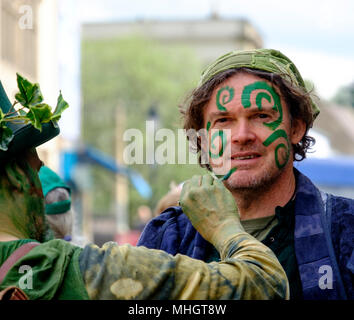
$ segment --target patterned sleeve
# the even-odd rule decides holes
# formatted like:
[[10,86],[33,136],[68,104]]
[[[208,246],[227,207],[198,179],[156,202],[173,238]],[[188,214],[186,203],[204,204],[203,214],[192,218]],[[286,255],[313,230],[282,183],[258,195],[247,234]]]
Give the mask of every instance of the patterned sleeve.
[[196,260],[180,254],[173,256],[168,254],[164,251],[126,245],[119,246],[113,242],[105,243],[101,248],[92,244],[85,247],[79,258],[80,267],[88,294],[91,299],[193,299],[203,300],[210,299],[289,299],[288,281],[285,273],[272,251],[247,233],[239,233],[226,242],[221,253],[221,261],[208,264],[200,260]]

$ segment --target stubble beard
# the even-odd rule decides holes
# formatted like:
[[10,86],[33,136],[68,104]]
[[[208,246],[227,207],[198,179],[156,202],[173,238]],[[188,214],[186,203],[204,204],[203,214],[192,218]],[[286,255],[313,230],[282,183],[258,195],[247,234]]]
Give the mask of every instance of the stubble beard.
[[273,186],[284,171],[287,166],[280,169],[273,167],[266,170],[257,175],[251,175],[237,179],[237,171],[234,173],[235,177],[232,177],[224,182],[225,187],[232,193],[244,196],[259,194],[260,192],[262,193],[267,190],[272,186]]
[[[225,187],[232,193],[235,195],[239,195],[244,198],[249,198],[250,200],[253,196],[258,195],[266,192],[279,181],[281,177],[292,165],[290,159],[292,156],[291,152],[287,162],[284,166],[280,168],[276,166],[275,161],[269,162],[264,166],[263,170],[257,173],[251,173],[247,174],[247,167],[240,168],[239,172],[236,171],[231,175],[229,179],[224,182]],[[238,173],[239,173],[240,177],[238,177]]]

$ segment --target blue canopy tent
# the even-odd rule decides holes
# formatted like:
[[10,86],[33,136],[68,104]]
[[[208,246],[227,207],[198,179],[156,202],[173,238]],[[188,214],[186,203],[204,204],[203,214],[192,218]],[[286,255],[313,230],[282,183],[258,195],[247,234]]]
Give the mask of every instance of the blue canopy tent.
[[101,151],[90,146],[84,146],[73,152],[67,151],[61,154],[61,163],[62,165],[61,170],[62,176],[64,180],[70,183],[75,183],[74,175],[73,174],[76,167],[81,164],[89,164],[101,166],[103,168],[114,173],[126,176],[138,192],[142,197],[147,199],[152,196],[152,192],[150,186],[139,173],[123,165],[117,163],[115,159],[109,156]]
[[[73,200],[73,205],[77,214],[75,225],[75,236],[79,239],[84,239],[88,234],[90,238],[95,235],[91,231],[85,232],[85,225],[90,225],[88,221],[92,221],[92,217],[84,207],[84,198],[83,196],[93,183],[88,170],[87,172],[87,165],[96,165],[117,175],[125,176],[138,192],[142,198],[149,199],[152,195],[152,191],[149,185],[139,173],[121,164],[117,163],[115,159],[111,157],[99,150],[89,146],[81,146],[76,150],[63,152],[61,155],[61,177],[71,186],[73,191],[76,195]],[[123,235],[128,238],[128,242],[134,241],[130,237],[137,238],[132,229],[130,232],[126,209],[117,198],[117,208],[119,208],[116,212],[116,223],[129,229]]]
[[344,196],[353,197],[354,199],[354,157],[346,156],[336,156],[338,157],[326,158],[307,158],[300,162],[295,162],[295,167],[307,176],[318,186],[325,191]]

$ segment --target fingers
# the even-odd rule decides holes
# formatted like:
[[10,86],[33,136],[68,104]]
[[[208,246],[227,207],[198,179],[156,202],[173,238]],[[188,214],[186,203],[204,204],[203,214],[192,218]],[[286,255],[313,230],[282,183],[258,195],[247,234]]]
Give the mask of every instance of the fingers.
[[214,178],[209,174],[201,176],[199,175],[197,175],[193,176],[188,182],[189,187],[192,188],[204,186],[204,187],[213,185],[214,181]]
[[200,176],[195,175],[190,179],[184,182],[180,196],[180,199],[179,204],[181,204],[181,200],[185,198],[186,195],[190,193],[191,189],[199,186],[200,184],[200,180],[201,180]]
[[180,197],[181,200],[188,192],[189,194],[191,190],[196,188],[212,186],[214,184],[215,180],[210,174],[207,174],[202,176],[198,175],[194,175],[191,179],[187,180],[183,185]]
[[214,178],[209,174],[202,176],[202,181],[201,185],[205,187],[213,185]]
[[202,176],[198,175],[194,175],[190,180],[190,183],[191,187],[199,187],[201,186]]

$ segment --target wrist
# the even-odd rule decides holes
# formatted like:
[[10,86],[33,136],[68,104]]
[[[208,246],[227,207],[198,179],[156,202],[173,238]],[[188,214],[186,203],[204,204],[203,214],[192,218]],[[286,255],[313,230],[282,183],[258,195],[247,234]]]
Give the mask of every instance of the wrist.
[[210,242],[213,244],[220,254],[229,240],[239,233],[244,233],[245,231],[240,222],[238,219],[228,219],[215,229],[215,231]]

